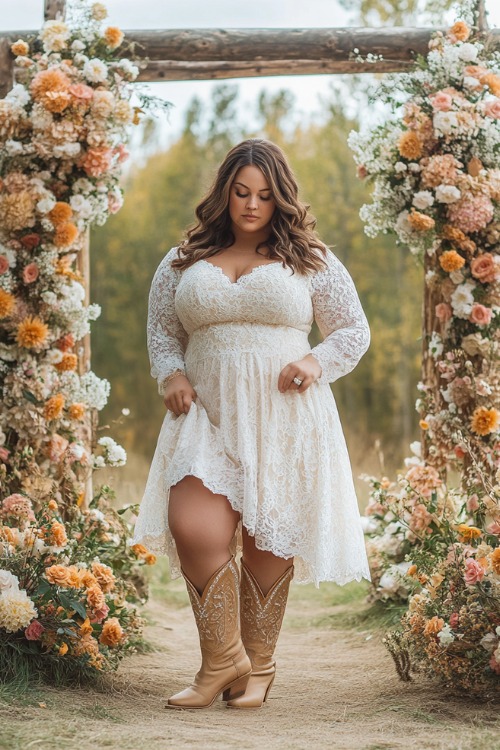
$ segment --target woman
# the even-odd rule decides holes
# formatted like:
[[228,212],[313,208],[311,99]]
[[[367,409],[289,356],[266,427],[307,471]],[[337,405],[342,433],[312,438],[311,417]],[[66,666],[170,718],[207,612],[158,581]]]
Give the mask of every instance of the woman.
[[[370,344],[369,327],[352,280],[343,265],[314,234],[315,221],[298,198],[298,187],[283,152],[272,142],[250,138],[232,149],[227,155],[208,194],[196,209],[197,223],[180,246],[169,250],[154,275],[149,299],[148,340],[152,376],[156,378],[167,408],[132,540],[170,557],[172,577],[184,575],[199,632],[203,662],[192,686],[168,699],[167,708],[205,708],[221,694],[231,708],[255,708],[264,704],[275,676],[274,650],[280,630],[292,576],[299,582],[335,581],[341,584],[370,577],[348,453],[330,383],[353,369]],[[314,318],[325,340],[311,349],[307,338]],[[242,545],[241,588],[233,554]]]

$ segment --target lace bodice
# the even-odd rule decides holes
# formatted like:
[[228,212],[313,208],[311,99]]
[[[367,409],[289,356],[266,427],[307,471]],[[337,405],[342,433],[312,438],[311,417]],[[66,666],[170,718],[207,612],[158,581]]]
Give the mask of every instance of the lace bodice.
[[172,268],[171,261],[178,255],[175,247],[168,252],[159,265],[152,281],[149,298],[147,330],[147,340],[152,376],[157,379],[159,394],[163,393],[163,381],[175,369],[185,370],[184,355],[191,333],[205,326],[236,322],[289,326],[309,333],[314,319],[324,340],[310,351],[322,368],[320,381],[333,382],[353,369],[369,346],[370,336],[369,326],[352,279],[342,262],[330,251],[327,256],[327,268],[310,276],[293,272],[279,261],[259,266],[233,283],[221,268],[203,259],[182,271]]

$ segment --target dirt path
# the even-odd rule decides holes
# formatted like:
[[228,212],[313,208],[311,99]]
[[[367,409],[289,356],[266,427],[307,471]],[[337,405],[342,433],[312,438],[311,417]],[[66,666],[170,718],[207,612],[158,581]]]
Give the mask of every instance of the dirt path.
[[221,701],[206,711],[176,711],[163,709],[166,697],[187,685],[199,665],[198,641],[190,608],[180,582],[174,582],[169,605],[153,599],[144,610],[150,622],[145,632],[156,651],[128,658],[114,678],[112,689],[104,695],[90,690],[60,690],[43,688],[24,705],[0,703],[0,747],[10,750],[35,748],[57,750],[79,746],[80,750],[107,748],[126,750],[162,750],[166,748],[236,749],[303,750],[329,748],[345,750],[409,750],[491,750],[498,745],[498,707],[450,699],[427,684],[401,683],[383,646],[381,632],[331,626],[365,604],[358,602],[331,607],[327,590],[294,586],[277,652],[279,671],[266,708],[259,711],[228,710]]

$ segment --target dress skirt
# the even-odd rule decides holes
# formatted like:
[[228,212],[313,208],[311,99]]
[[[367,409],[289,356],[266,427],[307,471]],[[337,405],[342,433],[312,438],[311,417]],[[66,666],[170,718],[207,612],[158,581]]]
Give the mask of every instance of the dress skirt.
[[168,528],[168,507],[170,488],[188,474],[198,477],[212,492],[225,495],[233,508],[241,514],[241,521],[233,542],[233,552],[241,543],[241,524],[254,537],[256,546],[284,558],[295,557],[295,581],[300,583],[334,581],[340,584],[370,576],[348,452],[334,397],[329,384],[318,380],[302,393],[292,390],[282,393],[277,389],[280,370],[289,362],[301,359],[311,351],[306,332],[290,326],[241,322],[224,322],[200,327],[191,333],[184,356],[186,374],[197,395],[188,412],[177,417],[170,411],[166,412],[158,439],[135,529],[134,542],[141,542],[151,550],[169,556],[172,577],[180,576],[180,565],[174,542]]

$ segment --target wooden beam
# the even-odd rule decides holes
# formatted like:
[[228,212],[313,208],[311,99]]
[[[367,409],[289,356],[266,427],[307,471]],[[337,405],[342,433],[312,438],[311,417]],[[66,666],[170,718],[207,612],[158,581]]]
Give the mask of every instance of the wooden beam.
[[155,61],[150,63],[144,68],[140,70],[138,80],[154,82],[165,81],[196,80],[211,80],[273,76],[337,74],[348,74],[368,72],[375,73],[381,73],[399,71],[410,68],[410,61],[390,61],[386,60],[375,63],[359,63],[354,60],[348,61],[326,61],[294,60],[288,61],[257,62],[253,61],[231,62],[197,62]]
[[[388,27],[384,28],[348,28],[264,29],[186,29],[125,31],[126,40],[133,45],[135,54],[150,61],[219,62],[311,60],[346,61],[355,48],[365,57],[369,53],[404,62],[412,61],[414,51],[426,54],[433,28]],[[489,33],[495,46],[500,46],[500,29],[493,29]]]
[[66,11],[66,0],[44,0],[44,19],[45,21],[49,20],[64,19]]
[[4,38],[0,40],[0,98],[4,98],[13,86],[14,72],[14,59],[10,49],[11,42],[8,39]]

